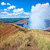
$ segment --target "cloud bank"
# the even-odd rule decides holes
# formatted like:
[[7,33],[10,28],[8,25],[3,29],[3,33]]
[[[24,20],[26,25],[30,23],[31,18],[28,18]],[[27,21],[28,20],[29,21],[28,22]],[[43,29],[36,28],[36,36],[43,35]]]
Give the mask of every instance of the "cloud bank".
[[31,11],[30,19],[29,20],[29,25],[28,23],[27,28],[34,29],[39,29],[44,30],[46,26],[45,21],[45,19],[50,20],[50,7],[49,3],[43,4],[39,4],[41,3],[37,4],[35,5],[37,6],[32,6]]
[[[23,8],[17,8],[17,9],[13,7],[9,8],[11,7],[7,7],[10,9],[4,9],[4,12],[1,12],[1,17],[0,18],[29,18],[30,13],[29,12],[25,12]],[[12,12],[11,13],[7,12],[9,11],[12,10]]]
[[16,6],[9,3],[5,3],[4,1],[2,2],[1,3],[2,8],[4,6],[6,6],[6,8],[4,7],[5,8],[1,10],[1,17],[0,18],[29,18],[30,12],[25,12],[23,8],[16,8]]

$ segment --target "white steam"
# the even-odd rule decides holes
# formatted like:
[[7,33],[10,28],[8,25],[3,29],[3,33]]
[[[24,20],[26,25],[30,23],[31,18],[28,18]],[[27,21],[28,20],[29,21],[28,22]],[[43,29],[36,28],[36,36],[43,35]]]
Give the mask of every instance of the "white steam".
[[46,26],[45,21],[45,19],[50,20],[50,7],[49,3],[45,3],[47,4],[36,4],[36,6],[32,6],[31,11],[31,13],[28,25],[27,24],[27,28],[33,29],[37,29],[44,30]]

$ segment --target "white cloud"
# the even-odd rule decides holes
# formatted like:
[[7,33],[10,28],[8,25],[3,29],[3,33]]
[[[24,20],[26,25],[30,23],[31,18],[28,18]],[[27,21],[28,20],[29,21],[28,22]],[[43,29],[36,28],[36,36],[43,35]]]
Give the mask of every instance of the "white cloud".
[[17,8],[13,5],[6,8],[10,10],[11,9]]
[[17,15],[23,13],[24,12],[23,8],[18,9],[20,8],[16,9],[13,10],[13,15]]
[[[36,6],[32,6],[31,10],[30,21],[29,25],[27,26],[31,26],[28,28],[35,29],[39,29],[44,30],[46,26],[45,19],[50,20],[50,7],[49,3],[44,3],[46,4],[36,4]],[[31,24],[30,25],[30,23],[31,23]]]
[[19,15],[17,13],[13,13],[12,15]]
[[[2,2],[1,4],[4,5],[8,5],[10,6],[5,9],[3,10],[5,11],[1,11],[1,17],[0,18],[21,18],[19,17],[23,18],[28,17],[29,13],[23,11],[25,10],[22,8],[20,8],[16,9],[16,6],[12,5],[9,3]],[[12,9],[14,10],[9,13],[9,9],[10,10]],[[25,15],[24,16],[24,14],[25,14]]]
[[36,4],[36,6],[32,6],[31,13],[33,13],[33,15],[36,15],[34,14],[39,15],[39,18],[41,15],[41,18],[46,19],[50,19],[49,15],[50,13],[50,7],[49,3],[45,3],[47,4]]
[[[4,15],[2,16],[3,18],[6,17],[6,18],[15,18],[18,17],[19,18],[21,17],[21,18],[25,18],[26,17],[27,18],[29,16],[30,13],[29,12],[24,12],[24,9],[23,8],[18,8],[17,10],[16,7],[14,5],[7,7],[7,9],[4,9],[4,12],[1,12],[1,15]],[[12,9],[14,10],[9,13],[9,10]],[[6,13],[6,16],[5,16]],[[8,4],[6,3],[8,5]],[[24,14],[26,14],[24,15]],[[19,16],[19,15],[21,15]],[[4,16],[4,17],[3,16]]]
[[4,13],[8,13],[6,12],[0,12],[4,14]]
[[43,6],[48,6],[50,4],[48,3],[44,4],[41,5]]
[[9,3],[7,3],[7,5],[12,5]]
[[30,13],[28,12],[24,12],[25,15],[30,15]]
[[19,12],[23,13],[24,9],[23,11],[23,8],[17,8],[19,9],[14,9],[13,12]]
[[6,3],[5,2],[1,2],[1,5],[6,5]]
[[6,11],[8,9],[3,9]]
[[8,13],[6,14],[11,16],[13,14],[10,13]]
[[1,5],[12,5],[9,3],[1,2]]

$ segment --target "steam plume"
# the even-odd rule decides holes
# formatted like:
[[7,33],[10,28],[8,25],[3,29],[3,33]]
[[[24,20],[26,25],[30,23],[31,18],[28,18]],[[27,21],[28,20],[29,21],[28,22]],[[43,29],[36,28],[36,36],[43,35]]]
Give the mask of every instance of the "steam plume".
[[47,4],[36,4],[36,6],[32,6],[31,10],[31,14],[29,20],[29,22],[26,28],[35,29],[37,29],[44,30],[46,26],[45,19],[50,20],[50,7],[49,3],[45,3]]

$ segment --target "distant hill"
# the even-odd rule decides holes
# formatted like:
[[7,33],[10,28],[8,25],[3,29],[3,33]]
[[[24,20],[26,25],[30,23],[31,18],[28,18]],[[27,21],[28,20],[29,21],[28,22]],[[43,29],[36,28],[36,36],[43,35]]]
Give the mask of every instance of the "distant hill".
[[46,26],[45,30],[50,32],[50,20],[46,20],[45,23],[46,21]]
[[28,22],[28,18],[24,19],[14,23],[15,24],[20,25],[18,26],[26,27],[26,26]]
[[45,30],[50,32],[50,27],[46,27],[48,28],[45,28]]
[[12,23],[5,23],[0,21],[1,25],[0,23],[0,50],[50,50],[50,32],[45,31],[41,30],[32,29],[22,28],[22,27]]
[[45,23],[46,21],[46,27],[50,27],[50,20],[46,20]]

